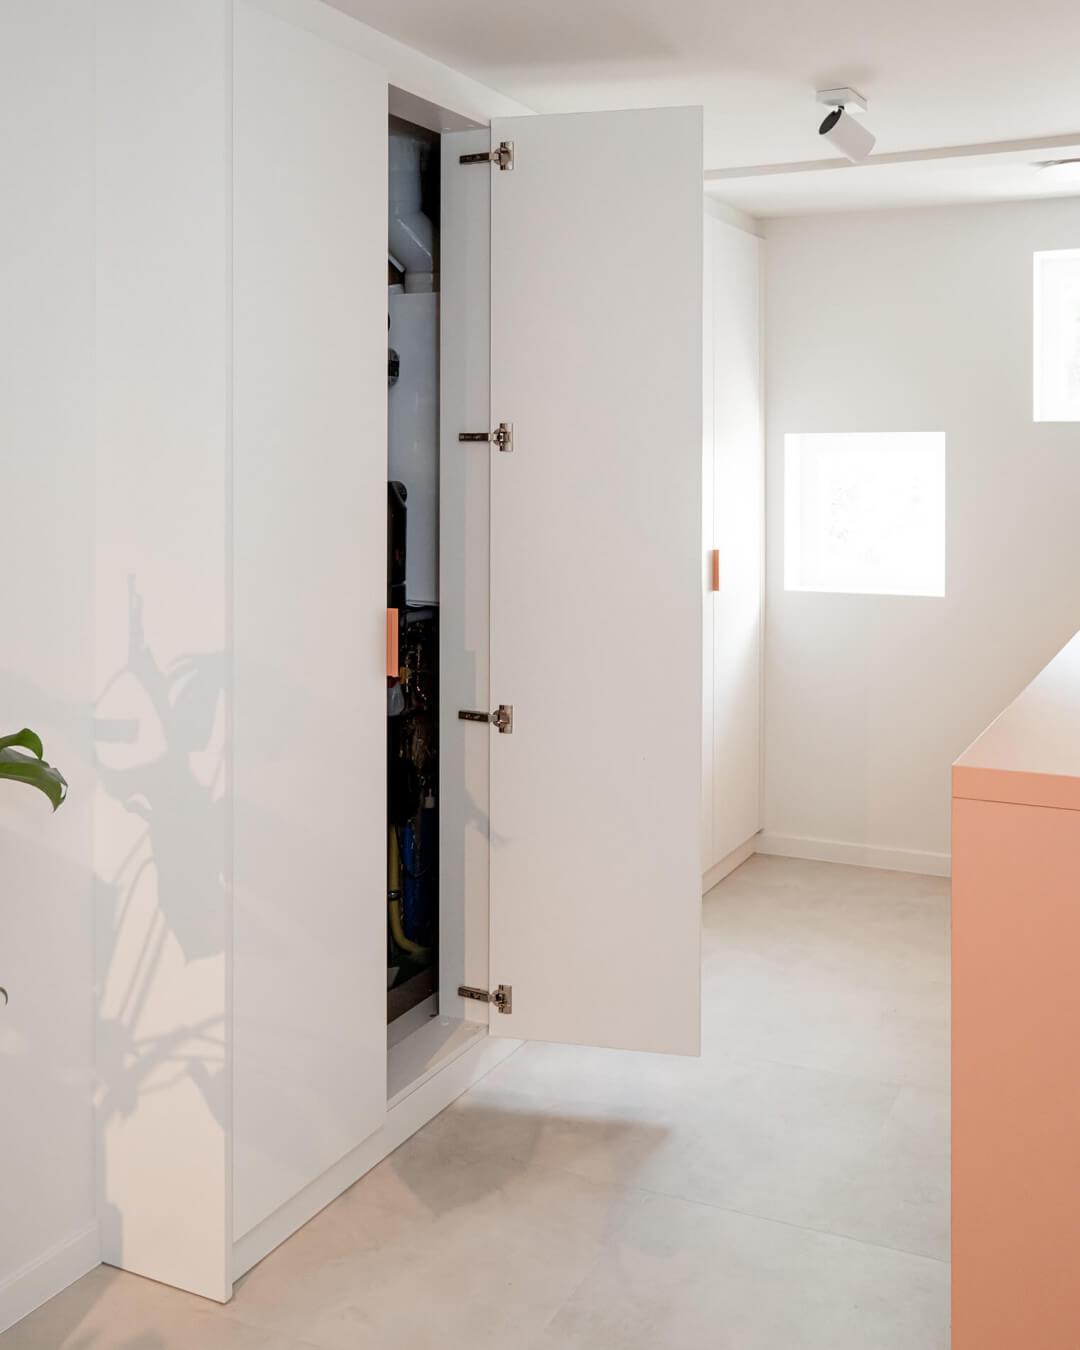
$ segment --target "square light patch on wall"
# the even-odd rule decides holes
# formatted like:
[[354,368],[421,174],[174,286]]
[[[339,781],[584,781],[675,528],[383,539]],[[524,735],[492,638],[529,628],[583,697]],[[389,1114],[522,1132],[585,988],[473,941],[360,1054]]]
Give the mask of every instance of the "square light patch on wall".
[[789,434],[785,436],[784,576],[785,590],[938,597],[945,595],[945,434],[936,432],[887,433]]
[[1080,421],[1080,249],[1035,252],[1034,258],[1034,420],[1052,422]]

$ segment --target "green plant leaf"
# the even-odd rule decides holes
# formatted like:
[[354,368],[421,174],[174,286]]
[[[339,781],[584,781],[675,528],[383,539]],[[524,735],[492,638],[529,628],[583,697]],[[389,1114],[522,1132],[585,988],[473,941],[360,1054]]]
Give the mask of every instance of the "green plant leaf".
[[24,782],[44,793],[50,799],[54,812],[65,798],[67,790],[66,780],[58,770],[39,757],[32,757],[12,748],[9,739],[0,749],[0,778]]
[[43,745],[39,736],[29,728],[24,728],[20,731],[8,736],[0,737],[0,751],[13,746],[18,746],[31,751],[39,760],[43,759]]

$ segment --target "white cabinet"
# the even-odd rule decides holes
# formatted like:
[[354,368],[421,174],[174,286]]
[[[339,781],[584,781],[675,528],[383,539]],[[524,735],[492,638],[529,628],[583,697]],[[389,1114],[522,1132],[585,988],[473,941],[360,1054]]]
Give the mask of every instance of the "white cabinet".
[[97,898],[97,1189],[103,1260],[217,1298],[228,1295],[231,1238],[223,1199],[230,1184],[229,881],[227,799],[227,471],[231,350],[228,262],[231,156],[223,121],[231,87],[226,22],[220,2],[144,3],[140,0],[99,0],[96,13],[95,148],[95,351],[96,387],[94,627],[96,653],[94,863]]
[[234,46],[232,618],[233,680],[233,1116],[234,1234],[246,1233],[380,1126],[386,1110],[385,953],[385,662],[381,657],[386,560],[385,369],[386,229],[387,79],[349,43],[349,21],[334,13],[323,32],[300,25],[256,0],[236,0]]
[[[161,0],[157,5],[106,5],[99,38],[115,79],[99,91],[107,145],[98,184],[109,371],[155,371],[153,418],[105,452],[126,474],[118,527],[172,492],[188,514],[160,547],[133,529],[109,545],[109,582],[135,562],[147,575],[146,637],[172,661],[177,681],[164,700],[176,713],[155,852],[135,882],[137,929],[121,895],[102,905],[109,985],[132,1046],[152,1035],[154,1056],[143,1075],[130,1075],[110,1025],[102,1028],[102,1200],[108,1261],[215,1298],[228,1298],[233,1278],[459,1092],[502,1043],[529,1037],[695,1054],[699,1027],[700,764],[701,126],[696,109],[506,119],[492,94],[490,130],[450,110],[443,145],[442,557],[443,645],[444,790],[458,793],[443,813],[442,1015],[474,1042],[439,1071],[417,1058],[412,1092],[388,1103],[385,996],[386,146],[389,83],[424,64],[316,0]],[[173,155],[192,165],[187,195],[142,204],[140,171]],[[196,687],[173,625],[203,615],[214,677]],[[186,498],[184,452],[166,430],[184,408],[202,493]],[[457,151],[513,140],[515,168],[459,164]],[[512,1012],[458,999],[457,984],[512,985]],[[456,720],[456,710],[514,704],[513,733]],[[514,449],[458,443],[456,435],[512,421]],[[192,233],[208,251],[184,288],[171,275]],[[181,313],[189,341],[170,368],[156,360]],[[457,85],[445,71],[404,91],[420,98]],[[199,104],[197,119],[159,93],[175,84]],[[121,244],[146,261],[136,284],[123,270]],[[208,938],[200,947],[177,938],[194,915]],[[121,645],[117,628],[101,661],[107,669]],[[202,588],[190,603],[183,586],[190,569]],[[121,833],[101,857],[123,857]],[[150,53],[170,80],[139,64]]]
[[514,736],[495,736],[491,748],[491,974],[514,989],[514,1016],[492,1018],[495,1032],[619,1047],[697,1053],[699,1018],[700,708],[695,694],[701,657],[698,592],[701,324],[700,114],[694,108],[496,120],[492,138],[515,142],[515,169],[492,182],[492,414],[515,425],[515,448],[492,463],[491,699],[515,704]]
[[764,463],[760,296],[761,240],[752,233],[705,213],[705,327],[703,513],[705,566],[702,794],[704,812],[702,869],[706,886],[713,884],[752,849],[752,838],[761,829],[760,794],[764,546]]

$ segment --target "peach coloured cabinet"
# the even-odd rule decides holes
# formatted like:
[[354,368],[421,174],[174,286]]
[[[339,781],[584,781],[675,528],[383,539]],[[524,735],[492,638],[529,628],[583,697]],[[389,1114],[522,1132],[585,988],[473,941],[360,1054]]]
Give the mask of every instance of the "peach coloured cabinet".
[[1079,633],[952,767],[953,965],[952,1155],[953,1350],[1073,1350],[1080,1345],[1080,638]]

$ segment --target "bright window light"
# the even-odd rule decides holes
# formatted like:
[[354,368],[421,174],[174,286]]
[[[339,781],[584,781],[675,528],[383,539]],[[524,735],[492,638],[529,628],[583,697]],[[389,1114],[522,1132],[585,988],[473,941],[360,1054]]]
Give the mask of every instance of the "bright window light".
[[1037,252],[1034,256],[1034,417],[1036,421],[1080,421],[1080,249]]
[[945,595],[945,437],[943,433],[857,433],[853,434],[789,434],[785,436],[784,570],[786,590],[918,596]]

